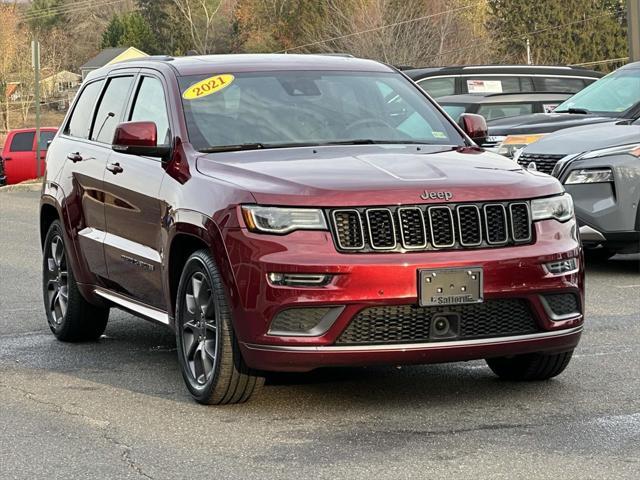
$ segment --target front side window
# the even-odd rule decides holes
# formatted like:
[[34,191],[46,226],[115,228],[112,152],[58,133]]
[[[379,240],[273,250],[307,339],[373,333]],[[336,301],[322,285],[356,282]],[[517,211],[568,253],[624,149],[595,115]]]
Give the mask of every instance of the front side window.
[[[304,144],[315,145],[338,143],[419,143],[453,145],[464,145],[464,139],[450,122],[429,102],[413,84],[397,73],[351,72],[318,72],[287,71],[228,74],[211,77],[207,75],[183,77],[179,80],[190,141],[198,150],[229,145],[256,144],[267,146]],[[197,85],[204,85],[214,91],[203,90]],[[216,83],[216,77],[225,81]]]
[[584,88],[585,84],[583,80],[578,78],[562,77],[540,77],[535,79],[538,91],[561,93],[561,92],[574,93],[578,92]]
[[422,88],[434,98],[455,94],[455,77],[448,77],[440,78],[437,77],[433,78],[428,78],[417,81],[418,85]]
[[451,116],[454,121],[458,121],[461,115],[467,111],[468,106],[459,104],[441,104],[441,107]]
[[65,130],[65,134],[79,138],[88,138],[91,124],[93,109],[98,96],[103,86],[104,80],[101,80],[88,84],[82,91],[79,98],[76,103],[70,119]]
[[139,87],[134,106],[129,121],[151,121],[155,123],[157,128],[157,137],[158,145],[169,145],[171,140],[164,90],[161,81],[153,77],[143,77]]
[[102,143],[111,144],[116,127],[120,123],[125,106],[128,100],[129,91],[133,81],[133,76],[126,76],[124,77],[116,77],[109,79],[107,86],[99,105],[95,119],[91,137],[92,140]]
[[35,132],[25,132],[21,133],[16,133],[14,136],[10,146],[10,152],[19,152],[32,151],[34,146]]
[[593,83],[568,99],[557,107],[555,112],[595,113],[601,115],[616,117],[622,117],[629,110],[640,102],[640,69],[623,69],[612,73]]
[[478,110],[478,114],[482,115],[488,120],[529,114],[533,113],[533,104],[510,104],[506,103],[504,104],[489,104],[481,105]]

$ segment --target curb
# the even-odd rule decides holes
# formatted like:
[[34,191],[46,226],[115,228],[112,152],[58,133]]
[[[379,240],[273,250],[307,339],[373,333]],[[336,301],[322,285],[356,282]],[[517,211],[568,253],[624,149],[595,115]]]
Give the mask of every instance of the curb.
[[42,187],[42,182],[22,183],[13,185],[9,185],[0,187],[0,193],[7,192],[32,192],[41,191]]

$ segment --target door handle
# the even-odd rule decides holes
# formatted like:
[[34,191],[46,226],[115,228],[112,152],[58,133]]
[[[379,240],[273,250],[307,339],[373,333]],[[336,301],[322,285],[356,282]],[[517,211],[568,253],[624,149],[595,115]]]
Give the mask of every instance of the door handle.
[[70,153],[67,155],[67,159],[71,160],[72,162],[76,163],[83,160],[83,158],[78,151],[74,153]]
[[3,157],[1,158],[5,161],[9,161],[13,158],[9,157]]
[[121,167],[119,163],[111,163],[106,166],[106,169],[113,173],[114,175],[123,172],[123,168]]

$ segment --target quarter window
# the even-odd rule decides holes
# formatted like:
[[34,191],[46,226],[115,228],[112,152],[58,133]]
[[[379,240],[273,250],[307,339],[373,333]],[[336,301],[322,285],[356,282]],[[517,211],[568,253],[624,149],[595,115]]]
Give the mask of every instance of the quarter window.
[[19,152],[32,151],[34,143],[35,136],[35,132],[25,132],[23,133],[17,133],[15,134],[11,143],[10,150],[12,152]]
[[171,138],[164,91],[162,84],[157,78],[151,77],[143,77],[139,87],[135,102],[130,118],[131,121],[152,121],[156,124],[157,130],[158,145],[169,145]]
[[74,108],[71,118],[64,133],[78,138],[88,138],[91,125],[92,115],[94,105],[105,81],[101,80],[89,84],[82,90]]
[[116,127],[121,120],[124,109],[127,102],[130,88],[133,81],[133,77],[129,76],[127,77],[115,77],[110,79],[107,85],[106,90],[102,97],[96,116],[91,139],[101,143],[111,144]]

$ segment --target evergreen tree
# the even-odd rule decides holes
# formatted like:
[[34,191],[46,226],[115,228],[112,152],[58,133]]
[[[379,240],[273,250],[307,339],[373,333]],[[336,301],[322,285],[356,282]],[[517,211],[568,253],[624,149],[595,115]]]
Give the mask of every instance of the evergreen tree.
[[120,15],[114,15],[103,35],[102,47],[135,47],[147,53],[155,53],[157,50],[157,40],[150,26],[140,13],[136,12],[131,12]]
[[522,63],[526,62],[526,43],[529,38],[533,62],[540,64],[569,64],[596,61],[627,56],[626,26],[624,0],[548,0],[537,2],[517,0],[488,0],[489,12],[487,23],[488,31],[494,32],[494,56],[493,61]]

